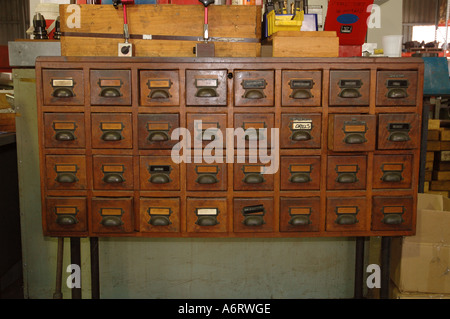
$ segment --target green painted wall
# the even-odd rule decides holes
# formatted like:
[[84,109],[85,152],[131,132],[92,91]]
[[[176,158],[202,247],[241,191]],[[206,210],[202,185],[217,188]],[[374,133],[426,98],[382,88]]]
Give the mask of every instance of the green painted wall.
[[[258,239],[183,239],[99,238],[100,276],[100,298],[107,298],[306,298],[352,298],[354,286],[355,242],[353,238]],[[55,290],[57,238],[43,237],[41,222],[39,168],[34,70],[30,69],[13,69],[17,115],[17,140],[25,293],[26,298],[39,299],[51,299]],[[83,238],[81,242],[82,298],[90,298],[90,258],[89,239]],[[64,272],[70,263],[69,239],[65,239],[63,275],[63,298],[71,298],[71,292],[65,283],[69,273]]]

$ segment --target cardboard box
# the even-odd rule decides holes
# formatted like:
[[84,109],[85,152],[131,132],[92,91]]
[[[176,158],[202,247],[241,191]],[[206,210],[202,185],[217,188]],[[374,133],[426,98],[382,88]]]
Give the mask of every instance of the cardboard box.
[[418,293],[410,292],[401,292],[395,285],[391,285],[391,298],[394,299],[450,299],[450,294],[438,294],[422,293],[416,292]]
[[418,202],[416,236],[393,238],[391,246],[391,279],[400,292],[450,294],[450,200],[442,195],[428,194],[418,194]]

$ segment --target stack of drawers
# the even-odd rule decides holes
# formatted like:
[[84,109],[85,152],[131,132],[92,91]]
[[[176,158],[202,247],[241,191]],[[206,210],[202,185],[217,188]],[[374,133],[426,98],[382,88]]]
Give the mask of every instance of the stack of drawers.
[[[420,156],[423,68],[422,59],[323,58],[319,59],[268,58],[200,58],[80,58],[42,57],[36,63],[43,224],[44,234],[51,236],[242,237],[359,236],[399,236],[414,234]],[[251,155],[257,150],[255,161]]]

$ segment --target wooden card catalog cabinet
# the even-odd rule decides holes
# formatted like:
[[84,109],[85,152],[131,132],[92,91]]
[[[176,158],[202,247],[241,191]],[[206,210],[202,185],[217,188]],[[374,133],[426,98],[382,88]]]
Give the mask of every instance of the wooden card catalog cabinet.
[[43,232],[49,236],[219,237],[404,236],[415,234],[422,116],[423,60],[414,58],[320,58],[151,58],[39,57],[36,64]]

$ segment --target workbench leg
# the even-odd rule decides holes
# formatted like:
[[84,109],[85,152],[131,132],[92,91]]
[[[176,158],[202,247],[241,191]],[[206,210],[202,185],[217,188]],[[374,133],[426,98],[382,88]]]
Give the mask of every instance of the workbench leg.
[[99,272],[99,258],[98,241],[98,237],[91,237],[90,240],[90,244],[91,266],[91,298],[94,299],[100,299],[100,295]]
[[[70,238],[71,258],[71,264],[74,264],[79,266],[81,271],[81,255],[80,242],[80,238],[76,237],[72,237]],[[81,287],[79,288],[74,287],[73,289],[72,287],[72,299],[81,299]]]
[[354,298],[357,299],[362,299],[363,297],[363,285],[364,279],[363,281],[364,271],[364,247],[365,237],[356,237],[356,245],[355,268],[355,277],[354,294]]
[[391,237],[382,237],[381,246],[381,280],[380,295],[380,299],[389,299],[390,274],[390,257]]

